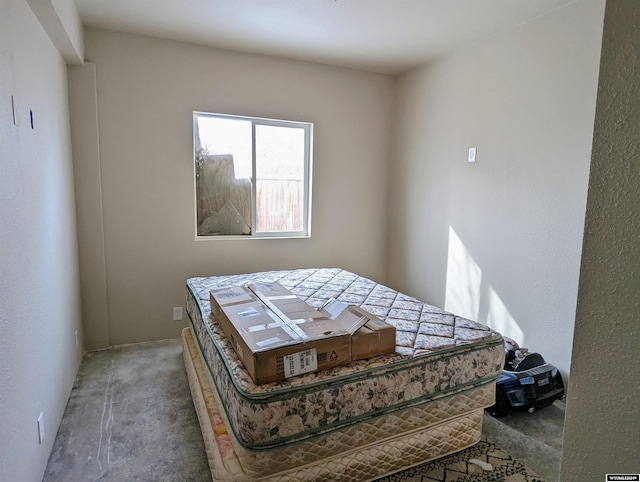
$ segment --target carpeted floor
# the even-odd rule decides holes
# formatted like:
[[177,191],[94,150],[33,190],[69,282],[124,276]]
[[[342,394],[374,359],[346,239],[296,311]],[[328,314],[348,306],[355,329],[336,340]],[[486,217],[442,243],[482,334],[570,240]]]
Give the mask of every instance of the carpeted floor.
[[[43,482],[136,481],[175,481],[206,482],[211,480],[202,438],[190,393],[182,359],[180,339],[123,346],[85,354],[58,433]],[[491,442],[485,439],[478,444],[459,453],[380,479],[380,482],[481,481],[534,482],[542,480],[523,464],[513,459]],[[486,470],[469,461],[473,459],[490,464],[492,470]]]

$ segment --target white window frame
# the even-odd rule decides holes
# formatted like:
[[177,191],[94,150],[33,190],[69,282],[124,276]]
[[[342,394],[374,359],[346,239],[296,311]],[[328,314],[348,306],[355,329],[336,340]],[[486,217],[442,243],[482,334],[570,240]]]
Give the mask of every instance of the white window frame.
[[[260,239],[311,238],[311,211],[313,144],[313,123],[237,115],[194,111],[192,116],[193,122],[193,143],[192,156],[194,176],[194,227],[196,240]],[[252,164],[251,191],[251,233],[246,235],[199,235],[197,231],[197,191],[195,155],[197,149],[196,134],[198,128],[197,121],[197,116],[204,116],[234,120],[242,120],[251,122]],[[304,185],[303,200],[302,231],[262,232],[256,232],[257,223],[256,180],[256,125],[297,128],[304,130],[304,170],[303,181]]]

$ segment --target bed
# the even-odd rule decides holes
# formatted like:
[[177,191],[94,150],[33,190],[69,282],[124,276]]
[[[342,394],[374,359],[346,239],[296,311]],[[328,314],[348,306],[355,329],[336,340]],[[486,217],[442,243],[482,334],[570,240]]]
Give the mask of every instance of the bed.
[[[442,310],[356,274],[340,269],[318,268],[192,278],[187,280],[186,305],[191,325],[183,331],[183,351],[187,373],[214,480],[237,481],[268,480],[371,480],[465,448],[480,440],[484,408],[493,404],[496,380],[501,370],[504,356],[503,341],[500,334],[483,325]],[[343,366],[290,378],[282,382],[254,385],[211,313],[208,292],[216,289],[277,281],[312,306],[319,307],[331,298],[357,305],[396,327],[396,351]]]

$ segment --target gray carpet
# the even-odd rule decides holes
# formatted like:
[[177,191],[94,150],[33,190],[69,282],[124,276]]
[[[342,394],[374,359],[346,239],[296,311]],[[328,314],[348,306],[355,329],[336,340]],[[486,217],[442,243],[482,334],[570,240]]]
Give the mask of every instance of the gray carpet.
[[[107,350],[86,353],[82,363],[61,424],[44,477],[44,482],[135,481],[211,481],[203,443],[184,370],[180,339],[121,346]],[[382,479],[386,482],[405,481],[538,481],[542,480],[522,463],[515,460],[486,439],[466,451]],[[495,469],[487,472],[474,464],[468,465],[469,458],[489,461]],[[494,427],[492,440],[500,442]]]
[[113,481],[211,481],[203,442],[184,369],[180,339],[121,346],[108,350],[86,353],[81,366],[64,415],[43,480],[64,482]]

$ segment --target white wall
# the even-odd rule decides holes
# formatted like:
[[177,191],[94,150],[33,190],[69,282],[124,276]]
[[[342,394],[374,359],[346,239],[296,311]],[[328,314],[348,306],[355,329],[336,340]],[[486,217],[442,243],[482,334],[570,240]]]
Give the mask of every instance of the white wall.
[[[183,323],[172,321],[172,307],[183,305],[186,277],[315,266],[338,266],[384,282],[386,273],[387,174],[390,146],[393,81],[387,76],[294,61],[230,52],[176,42],[89,28],[85,33],[85,57],[96,65],[98,154],[75,162],[99,163],[99,169],[86,169],[90,173],[100,172],[100,177],[76,173],[85,193],[102,191],[102,213],[95,209],[79,218],[79,231],[99,232],[103,216],[106,289],[95,294],[98,303],[107,298],[106,316],[84,319],[85,326],[101,325],[98,346],[179,336]],[[194,201],[192,147],[192,112],[196,110],[314,122],[314,145],[312,237],[308,239],[194,241]],[[75,123],[97,122],[93,113],[75,109],[71,111]],[[94,142],[74,135],[74,151],[86,142]],[[72,85],[70,93],[73,102],[77,89]],[[85,206],[85,197],[78,197],[78,204]],[[92,262],[81,255],[81,265]],[[86,82],[82,92],[91,90]],[[83,298],[84,305],[95,300]]]
[[[82,337],[71,154],[67,99],[66,68],[62,58],[24,0],[0,0],[0,12],[0,199],[0,480],[25,482],[41,480],[82,354]],[[37,419],[41,411],[44,415],[45,435],[42,445],[38,440]],[[11,95],[16,99],[18,126],[14,125],[11,110]],[[80,343],[76,348],[74,334],[77,329]],[[30,110],[33,114],[34,128],[30,127]]]
[[606,10],[586,216],[586,221],[575,330],[561,472],[561,481],[604,480],[607,473],[622,474],[635,474],[639,473],[640,423],[640,373],[638,369],[640,338],[640,86],[640,4],[635,0],[609,0]]
[[[583,0],[514,29],[453,53],[402,76],[397,80],[394,131],[394,154],[391,162],[392,188],[389,234],[390,283],[397,288],[455,312],[484,322],[546,356],[566,375],[569,370],[592,135],[604,1]],[[468,147],[477,146],[477,163],[467,163]]]
[[84,57],[83,32],[82,25],[74,0],[26,0],[38,20],[54,45],[62,57],[67,63],[76,64],[82,64]]
[[102,202],[101,175],[97,110],[95,64],[86,62],[81,66],[68,66],[68,89],[74,94],[69,96],[69,104],[72,138],[72,151],[73,161],[75,197],[81,201],[76,204],[76,210],[81,287],[82,313],[85,347],[88,349],[109,346],[109,332],[107,302],[106,267]]

